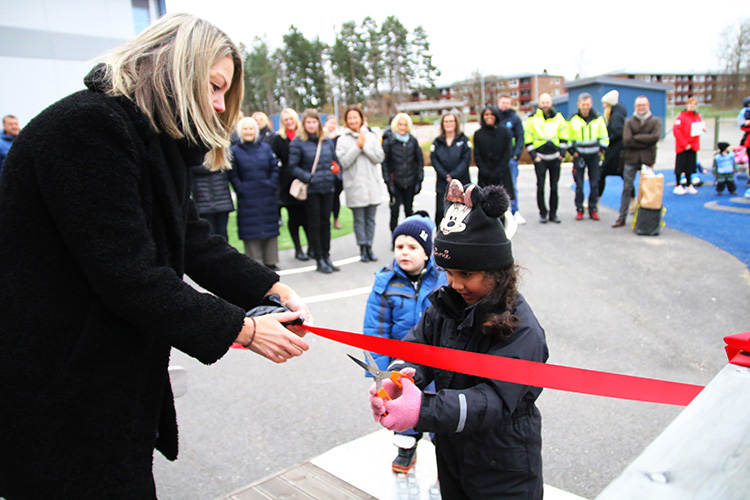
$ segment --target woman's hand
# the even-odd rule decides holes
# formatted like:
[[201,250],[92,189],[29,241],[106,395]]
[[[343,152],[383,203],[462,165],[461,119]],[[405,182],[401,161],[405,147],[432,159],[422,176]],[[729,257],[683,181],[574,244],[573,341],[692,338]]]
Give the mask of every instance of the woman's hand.
[[266,295],[274,293],[278,294],[283,305],[292,311],[299,311],[304,322],[304,325],[291,325],[288,329],[302,338],[307,332],[304,326],[307,325],[314,326],[314,320],[307,306],[298,294],[288,286],[277,281],[269,290]]
[[355,144],[361,149],[364,147],[366,140],[366,134],[364,133],[360,133]]
[[300,316],[301,312],[292,312],[269,314],[252,318],[246,318],[242,329],[236,341],[242,345],[276,363],[282,363],[301,354],[309,349],[308,344],[299,336],[284,327],[282,323],[294,320]]

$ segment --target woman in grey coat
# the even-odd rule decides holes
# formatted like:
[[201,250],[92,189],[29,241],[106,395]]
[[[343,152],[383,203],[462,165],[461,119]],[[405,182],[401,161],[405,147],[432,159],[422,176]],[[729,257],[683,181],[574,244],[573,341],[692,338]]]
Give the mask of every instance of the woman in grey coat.
[[341,167],[346,204],[353,212],[353,226],[362,262],[376,261],[377,257],[373,254],[372,246],[375,229],[375,220],[377,205],[381,203],[383,180],[380,164],[384,158],[384,153],[379,140],[376,135],[364,126],[364,114],[358,105],[351,105],[346,108],[344,119],[346,127],[337,141],[336,153]]

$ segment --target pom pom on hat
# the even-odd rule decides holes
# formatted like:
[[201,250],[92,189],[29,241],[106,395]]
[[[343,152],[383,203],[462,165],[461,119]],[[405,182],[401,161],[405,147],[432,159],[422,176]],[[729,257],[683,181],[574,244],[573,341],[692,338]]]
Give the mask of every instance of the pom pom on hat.
[[616,90],[611,90],[604,95],[601,99],[601,102],[613,106],[617,105],[619,101],[619,92]]
[[510,205],[509,197],[502,186],[490,186],[483,189],[473,185],[468,185],[465,191],[460,181],[453,179],[447,191],[451,194],[447,201],[454,201],[448,207],[439,227],[434,244],[434,252],[436,263],[442,267],[466,270],[489,270],[505,268],[513,264],[511,242],[507,237],[501,219]]

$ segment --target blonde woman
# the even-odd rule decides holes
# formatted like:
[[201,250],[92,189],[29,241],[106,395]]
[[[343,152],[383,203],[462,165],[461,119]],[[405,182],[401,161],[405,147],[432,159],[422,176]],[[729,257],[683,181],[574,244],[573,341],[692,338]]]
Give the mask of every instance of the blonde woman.
[[273,126],[267,115],[260,111],[256,111],[258,112],[253,113],[252,117],[258,125],[259,131],[259,135],[260,141],[264,142],[270,145],[273,139],[274,134],[273,131]]
[[[3,369],[0,396],[0,495],[9,498],[156,498],[152,469],[154,447],[171,460],[177,458],[177,426],[167,364],[173,347],[209,365],[222,357],[235,341],[279,364],[309,348],[299,335],[281,325],[302,315],[311,320],[302,300],[271,271],[232,249],[223,237],[209,235],[209,225],[199,219],[189,195],[189,166],[204,162],[213,169],[229,167],[229,135],[237,117],[243,92],[241,57],[236,45],[212,24],[187,14],[167,15],[111,53],[85,79],[87,88],[55,103],[30,122],[15,142],[0,187],[0,234],[14,236],[2,239],[0,275],[0,365]],[[259,304],[268,293],[277,293],[294,312],[246,319],[245,311]],[[182,281],[185,273],[211,293],[202,293]]]
[[391,122],[391,133],[383,142],[383,149],[385,156],[382,164],[384,177],[390,194],[391,200],[390,206],[391,210],[390,228],[392,232],[397,227],[400,208],[403,204],[405,217],[412,215],[413,211],[412,207],[414,196],[420,192],[424,173],[424,159],[422,151],[416,138],[411,134],[412,126],[412,119],[406,113],[398,113]]
[[303,114],[302,127],[298,136],[290,143],[289,156],[289,168],[293,176],[308,185],[307,198],[303,203],[307,216],[307,231],[310,248],[317,264],[316,271],[327,274],[340,270],[330,259],[330,218],[332,210],[334,186],[333,162],[336,158],[333,143],[326,135],[321,123],[318,111],[308,108]]
[[307,217],[304,202],[296,199],[289,194],[289,189],[294,178],[289,165],[289,147],[291,142],[297,135],[302,127],[297,112],[290,108],[286,108],[280,113],[281,130],[273,138],[271,146],[280,163],[279,188],[279,204],[287,210],[288,219],[287,221],[289,233],[295,248],[295,259],[305,262],[311,258],[303,251],[299,233],[301,227],[310,241],[307,227]]

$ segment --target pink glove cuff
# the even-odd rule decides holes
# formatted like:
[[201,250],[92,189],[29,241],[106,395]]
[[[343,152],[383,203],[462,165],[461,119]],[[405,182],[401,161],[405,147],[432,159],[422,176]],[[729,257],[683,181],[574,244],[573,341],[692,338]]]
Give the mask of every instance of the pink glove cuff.
[[391,401],[385,401],[384,404],[387,415],[380,418],[380,423],[389,430],[393,430],[398,432],[402,432],[416,426],[418,421],[421,407],[422,392],[408,379],[402,377],[403,392],[400,397]]

